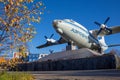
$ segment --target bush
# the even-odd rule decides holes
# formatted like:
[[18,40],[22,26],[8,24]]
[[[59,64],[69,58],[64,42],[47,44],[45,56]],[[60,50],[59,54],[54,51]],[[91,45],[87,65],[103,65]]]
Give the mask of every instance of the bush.
[[34,78],[31,74],[20,72],[12,72],[8,73],[4,71],[0,72],[0,80],[34,80]]

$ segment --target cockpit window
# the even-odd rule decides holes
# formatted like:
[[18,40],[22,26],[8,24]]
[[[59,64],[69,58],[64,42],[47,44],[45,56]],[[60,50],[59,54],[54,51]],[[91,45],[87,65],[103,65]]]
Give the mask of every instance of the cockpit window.
[[76,22],[71,19],[70,21],[74,23],[74,22]]
[[63,21],[70,22],[70,20],[68,19],[63,19],[65,20]]
[[75,22],[71,19],[64,19],[64,21],[69,22]]

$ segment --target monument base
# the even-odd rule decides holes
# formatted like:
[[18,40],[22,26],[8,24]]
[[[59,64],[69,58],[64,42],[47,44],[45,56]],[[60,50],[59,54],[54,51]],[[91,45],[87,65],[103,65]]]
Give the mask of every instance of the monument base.
[[83,48],[81,49],[75,50],[71,50],[59,52],[53,53],[46,56],[40,59],[39,61],[45,61],[52,60],[50,61],[64,60],[77,59],[82,58],[86,58],[96,56],[101,56],[104,54],[98,53],[96,52],[87,48]]
[[61,60],[62,59],[64,58],[59,58],[60,60],[51,60],[43,61],[39,61],[28,63],[18,64],[16,68],[17,70],[22,71],[53,71],[62,70],[60,71],[65,70],[92,70],[107,69],[115,69],[120,68],[120,57],[116,55],[112,54],[104,54],[106,55],[99,56],[95,56],[83,58],[76,58],[75,56],[75,59],[69,59]]

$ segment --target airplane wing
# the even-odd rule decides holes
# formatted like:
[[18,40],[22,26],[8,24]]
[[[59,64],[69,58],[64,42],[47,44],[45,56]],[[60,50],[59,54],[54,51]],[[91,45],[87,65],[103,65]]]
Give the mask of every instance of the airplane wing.
[[[102,36],[109,35],[113,34],[118,33],[120,32],[120,26],[112,26],[114,27],[109,27],[110,31],[111,30],[113,31],[110,33],[106,30],[102,30],[98,36]],[[97,37],[97,34],[99,30],[90,30],[91,33],[96,37]]]
[[40,48],[38,49],[43,48],[55,45],[67,43],[67,41],[66,41],[61,37],[60,39],[53,43],[51,42],[46,42],[45,44],[35,47],[38,48]]

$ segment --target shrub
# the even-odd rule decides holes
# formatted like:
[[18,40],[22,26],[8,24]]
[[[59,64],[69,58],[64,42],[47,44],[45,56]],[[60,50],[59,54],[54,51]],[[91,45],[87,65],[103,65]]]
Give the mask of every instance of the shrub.
[[34,77],[30,74],[22,72],[8,72],[10,73],[3,71],[1,72],[0,73],[0,80],[34,80]]

